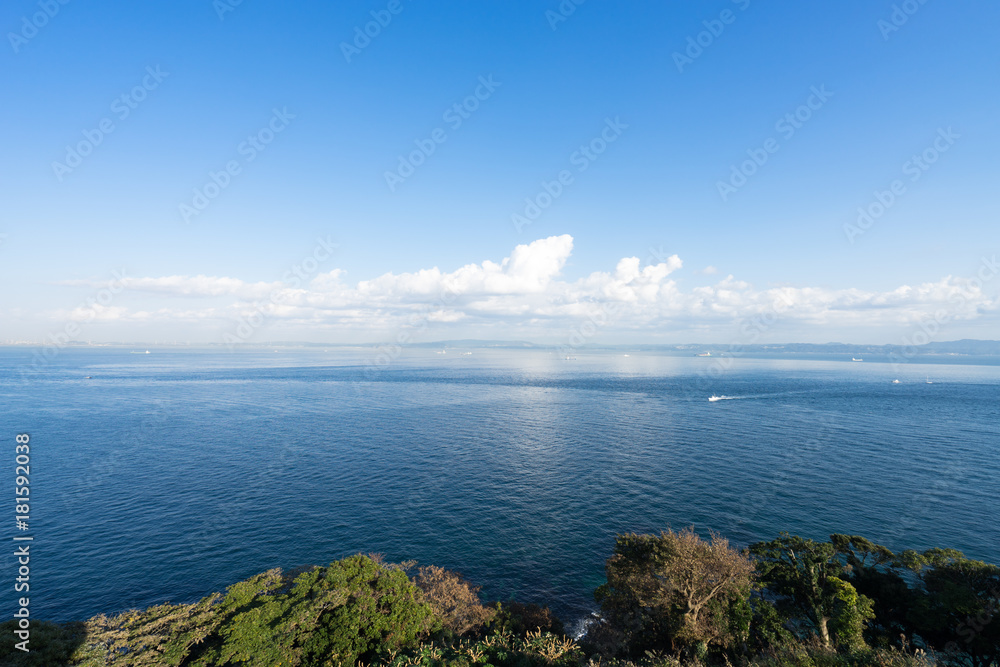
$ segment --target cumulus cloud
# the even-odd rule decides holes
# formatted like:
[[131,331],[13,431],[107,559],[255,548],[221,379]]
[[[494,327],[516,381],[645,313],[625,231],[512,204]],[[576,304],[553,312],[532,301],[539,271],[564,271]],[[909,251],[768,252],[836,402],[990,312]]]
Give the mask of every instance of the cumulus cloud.
[[542,293],[561,272],[572,251],[573,239],[568,234],[539,240],[527,245],[518,245],[508,257],[498,264],[488,260],[480,264],[468,264],[451,273],[443,273],[437,268],[412,273],[386,274],[373,280],[359,282],[357,293],[379,299],[395,297],[424,297],[436,295],[446,291],[459,295],[510,295]]
[[[948,276],[935,282],[902,286],[884,293],[857,288],[835,289],[804,286],[761,289],[731,274],[709,286],[682,289],[672,277],[684,267],[677,254],[644,267],[638,257],[622,257],[611,270],[593,272],[573,281],[562,276],[573,249],[573,237],[561,234],[518,246],[500,262],[488,260],[463,266],[449,272],[436,267],[409,273],[389,273],[351,285],[340,268],[319,274],[302,284],[246,282],[236,278],[205,275],[129,278],[122,280],[128,294],[144,294],[146,309],[132,311],[117,303],[108,309],[74,312],[72,318],[146,322],[183,320],[188,322],[229,321],[257,312],[271,323],[363,332],[423,323],[446,327],[456,325],[494,331],[497,326],[558,330],[600,313],[614,313],[606,322],[608,330],[692,329],[735,322],[764,313],[779,313],[783,320],[813,327],[908,325],[945,310],[951,319],[974,319],[997,308],[997,300],[985,294],[982,280]],[[228,304],[179,310],[146,303],[158,296],[229,299]],[[711,267],[693,273],[710,274]]]

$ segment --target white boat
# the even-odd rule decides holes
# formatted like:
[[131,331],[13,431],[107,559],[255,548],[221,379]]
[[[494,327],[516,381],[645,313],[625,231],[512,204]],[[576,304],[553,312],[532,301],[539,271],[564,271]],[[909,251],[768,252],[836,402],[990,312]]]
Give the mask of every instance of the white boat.
[[726,399],[727,397],[723,395],[721,396],[713,395],[707,399],[711,402],[715,402]]
[[699,357],[710,357],[712,353],[708,352],[703,352],[705,353],[700,353],[695,356]]
[[864,361],[863,358],[856,358],[852,357],[852,361],[855,362],[860,362]]
[[901,382],[897,379],[894,379],[892,382],[892,384],[898,384]]

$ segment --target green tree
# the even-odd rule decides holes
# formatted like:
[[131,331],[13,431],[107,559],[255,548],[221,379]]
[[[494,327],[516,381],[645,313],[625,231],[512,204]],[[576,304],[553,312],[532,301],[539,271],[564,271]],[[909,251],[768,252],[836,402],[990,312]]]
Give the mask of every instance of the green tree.
[[199,667],[297,665],[354,665],[359,657],[369,659],[379,650],[395,650],[408,645],[431,628],[434,618],[421,593],[398,565],[385,564],[376,558],[356,554],[323,568],[311,568],[298,574],[270,570],[230,586],[225,595],[214,594],[193,605],[158,605],[142,611],[130,611],[114,617],[98,616],[77,629],[76,648],[69,663],[88,667],[107,664]]
[[856,589],[846,579],[848,572],[832,543],[820,543],[783,533],[778,540],[752,544],[749,551],[755,556],[761,581],[768,590],[780,596],[779,604],[791,617],[806,621],[815,631],[824,647],[831,648],[837,645],[855,648],[864,645],[862,634],[865,622],[874,616],[871,600],[857,593]]
[[921,579],[922,594],[911,616],[915,631],[935,648],[945,650],[953,654],[966,654],[974,667],[986,667],[993,664],[1000,664],[1000,567],[967,558],[961,552],[950,549],[931,549],[920,554],[910,551],[905,553],[905,560]]
[[424,601],[421,592],[400,567],[386,564],[377,559],[359,554],[337,561],[321,572],[306,573],[296,580],[296,588],[303,592],[334,590],[344,597],[343,603],[333,605],[320,615],[315,628],[304,644],[304,653],[307,664],[324,665],[353,665],[361,658],[370,660],[377,650],[394,650],[413,644],[416,638],[430,630],[434,621],[431,607]]
[[745,624],[750,614],[746,604],[752,586],[754,567],[747,554],[734,550],[725,539],[713,533],[710,541],[703,540],[690,528],[675,533],[669,530],[658,535],[618,535],[613,555],[606,562],[607,583],[596,589],[595,598],[601,605],[605,620],[622,633],[626,649],[634,654],[647,650],[686,650],[702,655],[709,645],[728,646],[738,639],[733,630]]
[[910,644],[913,638],[908,616],[917,603],[917,593],[911,589],[903,575],[908,574],[900,558],[887,548],[857,535],[833,534],[830,539],[836,551],[842,558],[849,573],[849,581],[859,593],[873,601],[874,619],[867,629],[872,639],[877,643],[884,646],[898,644],[902,635],[905,644]]

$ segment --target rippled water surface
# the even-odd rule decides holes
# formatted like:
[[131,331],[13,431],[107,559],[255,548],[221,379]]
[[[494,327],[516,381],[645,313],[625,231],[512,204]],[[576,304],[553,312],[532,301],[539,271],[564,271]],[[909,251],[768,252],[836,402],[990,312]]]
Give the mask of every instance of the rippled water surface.
[[[0,439],[8,443],[0,489],[12,498],[14,433],[30,432],[32,440],[32,613],[62,621],[165,601],[190,601],[267,568],[320,564],[363,550],[457,569],[484,587],[487,597],[545,602],[570,621],[587,613],[616,533],[695,525],[701,531],[718,530],[740,545],[787,531],[820,539],[835,531],[861,534],[894,548],[956,547],[977,558],[1000,562],[1000,366],[930,365],[739,359],[723,370],[715,359],[593,352],[568,361],[546,351],[409,351],[378,373],[365,372],[373,351],[347,349],[251,352],[102,349],[63,350],[47,363],[32,365],[32,349],[0,349]],[[4,576],[17,575],[11,549],[4,549]],[[13,595],[0,597],[1,612],[13,607]]]

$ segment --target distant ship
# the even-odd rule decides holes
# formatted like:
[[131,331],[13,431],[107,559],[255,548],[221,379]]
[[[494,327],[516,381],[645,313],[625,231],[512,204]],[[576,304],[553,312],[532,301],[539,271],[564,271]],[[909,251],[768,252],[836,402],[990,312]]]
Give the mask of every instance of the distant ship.
[[723,395],[723,396],[712,395],[708,400],[711,402],[715,402],[726,399],[727,397]]
[[856,358],[852,357],[852,361],[855,362],[860,362],[864,361],[863,358]]
[[705,353],[700,353],[694,356],[701,357],[710,357],[712,353],[708,352],[703,352]]
[[901,382],[897,379],[894,379],[892,382],[892,384],[898,384]]

